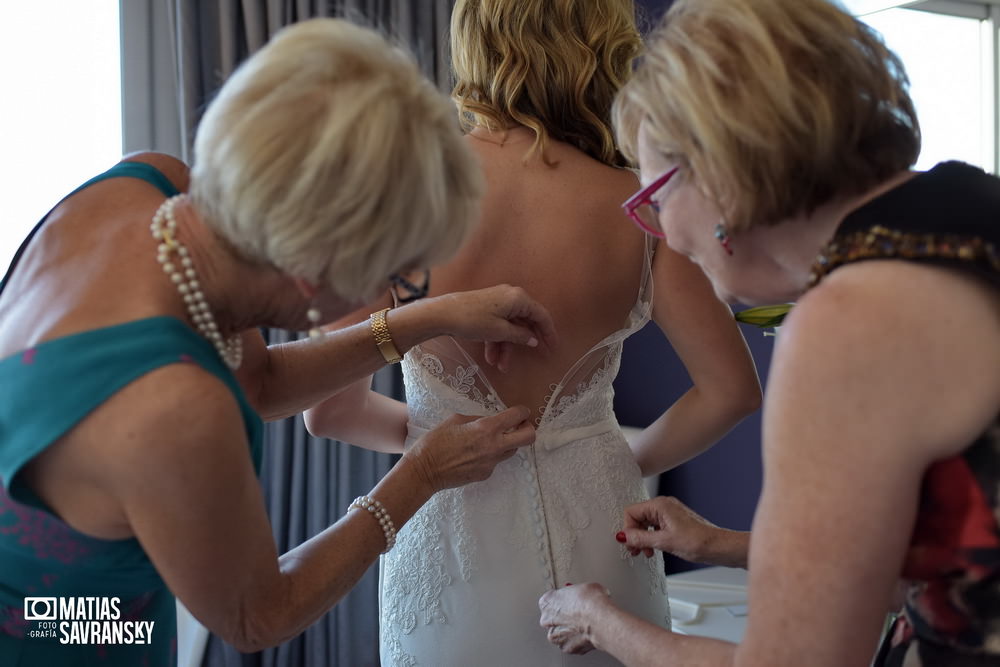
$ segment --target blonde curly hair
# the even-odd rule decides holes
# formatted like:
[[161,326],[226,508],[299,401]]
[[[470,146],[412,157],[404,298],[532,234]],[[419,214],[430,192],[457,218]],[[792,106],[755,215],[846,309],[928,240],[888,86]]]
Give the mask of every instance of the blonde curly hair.
[[620,166],[625,163],[615,144],[609,116],[614,97],[631,74],[632,65],[642,46],[632,0],[457,0],[450,20],[452,64],[456,81],[452,95],[459,108],[461,122],[467,130],[479,125],[497,131],[519,124],[534,131],[536,138],[530,153],[540,153],[545,160],[545,149],[550,139],[570,144],[605,164]]

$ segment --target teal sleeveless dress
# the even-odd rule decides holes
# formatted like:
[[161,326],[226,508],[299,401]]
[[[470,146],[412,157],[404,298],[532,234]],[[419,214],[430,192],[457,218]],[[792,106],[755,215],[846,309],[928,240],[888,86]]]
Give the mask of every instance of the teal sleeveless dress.
[[[26,486],[19,474],[23,467],[119,390],[150,371],[172,363],[196,363],[229,386],[240,406],[255,469],[259,472],[263,429],[261,420],[247,402],[238,383],[210,343],[179,320],[171,317],[152,317],[49,340],[0,360],[0,665],[7,667],[64,667],[98,665],[138,667],[163,667],[176,664],[176,602],[137,539],[107,540],[86,536],[67,525]],[[178,192],[162,173],[146,163],[125,162],[90,180],[71,194],[105,178],[132,177],[148,181],[168,197]],[[0,286],[2,291],[32,237],[45,221],[44,217],[22,244]],[[155,262],[152,240],[149,257]]]

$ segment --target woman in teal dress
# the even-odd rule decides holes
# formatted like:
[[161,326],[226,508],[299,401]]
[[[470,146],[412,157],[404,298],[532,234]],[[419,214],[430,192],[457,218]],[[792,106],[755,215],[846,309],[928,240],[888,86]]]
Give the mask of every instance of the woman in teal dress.
[[[319,329],[394,284],[412,298],[427,288],[413,276],[454,252],[474,218],[481,185],[475,162],[462,143],[449,103],[423,79],[408,58],[370,31],[329,19],[301,23],[282,32],[241,67],[221,90],[198,128],[193,169],[163,154],[134,155],[79,188],[57,204],[23,244],[0,287],[0,659],[4,667],[67,665],[167,665],[176,663],[174,595],[207,627],[244,651],[258,650],[294,636],[333,606],[394,540],[395,532],[435,491],[488,477],[495,465],[534,438],[524,407],[481,420],[456,418],[430,434],[337,523],[287,554],[277,555],[255,474],[260,463],[261,421],[293,415],[379,368],[427,337],[448,333],[486,342],[501,360],[509,343],[548,344],[554,339],[549,317],[523,291],[506,286],[421,301],[373,314],[367,323],[325,334]],[[264,325],[312,331],[314,339],[268,348],[257,330]]]
[[[795,302],[776,342],[763,406],[764,488],[749,537],[708,527],[669,498],[627,507],[621,539],[632,549],[670,549],[700,560],[749,565],[749,612],[744,640],[738,645],[661,630],[623,612],[599,583],[581,583],[545,595],[541,620],[553,642],[574,653],[598,647],[628,665],[737,665],[745,667],[978,667],[1000,664],[1000,179],[970,165],[946,161],[921,174],[913,170],[921,138],[902,65],[872,30],[828,0],[677,0],[651,38],[644,62],[617,101],[616,125],[625,148],[638,162],[644,187],[628,208],[705,269],[719,294],[750,304]],[[876,651],[889,610],[899,611],[898,583],[905,582],[905,606]]]

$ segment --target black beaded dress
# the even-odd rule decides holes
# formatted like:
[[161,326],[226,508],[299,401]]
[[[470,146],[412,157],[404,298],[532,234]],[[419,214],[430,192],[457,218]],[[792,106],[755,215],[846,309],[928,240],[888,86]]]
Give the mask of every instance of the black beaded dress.
[[[890,629],[873,665],[877,667],[976,667],[1000,664],[1000,405],[997,418],[957,456],[933,463],[924,475],[917,518],[901,576],[909,582],[905,607]],[[947,161],[882,195],[847,216],[814,266],[813,284],[843,264],[870,259],[897,259],[945,266],[975,275],[1000,291],[1000,180],[968,164]],[[983,368],[983,372],[1000,373],[1000,368]]]

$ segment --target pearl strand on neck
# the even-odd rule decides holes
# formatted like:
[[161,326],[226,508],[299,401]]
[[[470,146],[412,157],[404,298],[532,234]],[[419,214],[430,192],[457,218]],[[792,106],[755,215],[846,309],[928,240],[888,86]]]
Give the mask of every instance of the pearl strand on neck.
[[[223,341],[214,317],[204,296],[188,249],[175,238],[177,226],[174,211],[174,206],[186,196],[181,194],[170,198],[163,202],[153,217],[150,227],[154,239],[160,242],[158,248],[158,260],[164,271],[175,285],[186,304],[193,323],[201,335],[213,344],[222,359],[230,369],[237,370],[242,363],[242,342],[239,335]],[[180,267],[176,266],[171,260],[171,253],[176,254]]]

